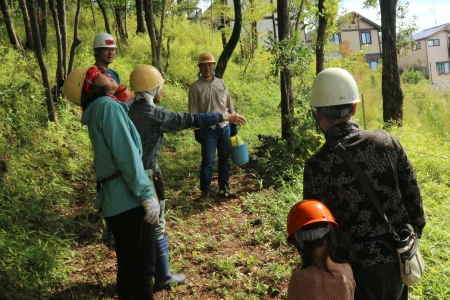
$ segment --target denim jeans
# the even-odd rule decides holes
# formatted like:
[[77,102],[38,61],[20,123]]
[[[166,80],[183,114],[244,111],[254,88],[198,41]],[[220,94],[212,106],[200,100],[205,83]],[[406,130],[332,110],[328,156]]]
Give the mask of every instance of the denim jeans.
[[216,125],[215,129],[207,128],[203,129],[203,137],[201,153],[202,155],[202,160],[200,174],[200,191],[209,193],[211,192],[210,185],[211,185],[213,168],[217,148],[218,156],[218,182],[220,190],[229,188],[229,175],[230,167],[229,163],[230,151],[230,126],[228,125],[223,128],[219,125]]
[[353,269],[354,280],[356,281],[355,300],[402,300],[403,298],[404,287],[400,277],[399,264],[397,263],[390,263],[378,264],[367,268],[359,269]]

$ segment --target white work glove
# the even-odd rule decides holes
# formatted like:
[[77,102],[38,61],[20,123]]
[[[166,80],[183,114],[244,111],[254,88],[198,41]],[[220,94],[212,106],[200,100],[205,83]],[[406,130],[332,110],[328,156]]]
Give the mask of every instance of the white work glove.
[[153,198],[152,199],[146,200],[142,202],[142,206],[143,206],[146,212],[146,214],[144,219],[147,223],[154,224],[159,224],[160,207],[159,202],[157,199]]

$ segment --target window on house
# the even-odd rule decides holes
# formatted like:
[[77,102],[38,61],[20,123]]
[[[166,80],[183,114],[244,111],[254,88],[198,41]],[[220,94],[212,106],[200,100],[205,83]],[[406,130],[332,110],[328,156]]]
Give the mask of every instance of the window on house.
[[368,63],[370,68],[373,70],[377,68],[378,66],[378,61],[369,61]]
[[361,35],[362,44],[369,44],[373,43],[371,41],[371,37],[370,32],[362,32]]
[[412,46],[412,50],[415,51],[413,50],[417,50],[421,49],[421,45],[419,41],[417,44],[416,42],[416,44]]
[[335,34],[331,37],[330,41],[333,42],[340,43],[340,38],[339,34]]
[[439,62],[437,63],[436,64],[437,72],[438,74],[442,74],[449,73],[450,69],[450,63],[448,62]]
[[427,42],[429,47],[432,46],[440,46],[440,40],[438,39],[429,39]]

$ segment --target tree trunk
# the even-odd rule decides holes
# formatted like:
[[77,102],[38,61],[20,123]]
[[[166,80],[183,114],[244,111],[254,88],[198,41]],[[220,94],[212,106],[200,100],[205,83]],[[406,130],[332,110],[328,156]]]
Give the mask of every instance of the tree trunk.
[[153,12],[153,1],[151,0],[144,0],[145,18],[147,26],[147,29],[149,33],[151,45],[152,61],[152,65],[156,67],[157,62],[157,58],[156,56],[157,52],[156,47],[157,42],[156,35],[156,29],[154,25],[155,24]]
[[399,126],[402,126],[403,116],[403,94],[400,83],[400,78],[397,60],[396,39],[396,24],[397,0],[380,0],[381,20],[381,29],[383,42],[382,45],[382,59],[383,63],[382,76],[383,117],[384,123],[392,122]]
[[48,14],[47,9],[47,4],[46,0],[38,0],[38,8],[39,6],[38,15],[38,20],[40,32],[40,36],[42,48],[45,49],[47,48],[47,36],[48,32],[47,19]]
[[241,5],[240,0],[233,0],[234,6],[235,23],[229,40],[219,58],[215,71],[215,77],[222,78],[224,74],[229,60],[235,48],[238,43],[240,38],[240,34],[242,26],[242,18]]
[[101,0],[97,0],[97,2],[102,13],[104,19],[105,27],[106,32],[110,34],[112,33],[108,19],[107,13],[106,9]]
[[59,22],[57,15],[56,5],[54,0],[49,0],[49,5],[52,16],[54,23],[55,32],[57,45],[57,52],[58,58],[57,56],[56,77],[56,85],[52,89],[52,98],[55,103],[57,103],[60,95],[62,94],[61,88],[62,88],[65,77],[64,76],[65,74],[63,64],[63,60],[62,41]]
[[25,48],[26,49],[34,51],[34,44],[32,31],[30,23],[29,15],[25,0],[19,0],[19,6],[22,12],[26,37]]
[[325,37],[326,33],[327,21],[325,14],[325,10],[324,5],[325,0],[319,0],[318,3],[318,28],[317,32],[316,53],[316,75],[320,73],[324,68],[324,57]]
[[68,45],[67,38],[67,32],[66,11],[66,1],[64,0],[57,0],[57,7],[56,5],[57,13],[58,17],[59,29],[61,36],[62,61],[62,75],[64,79],[67,75],[67,43]]
[[165,10],[166,4],[166,0],[162,0],[161,18],[160,23],[160,27],[158,39],[157,50],[156,59],[157,57],[157,66],[156,66],[163,76],[164,76],[164,71],[162,67],[162,58],[163,38],[163,33],[165,22],[165,14],[166,16]]
[[121,40],[123,42],[127,40],[127,35],[125,23],[124,19],[126,14],[126,8],[124,5],[120,4],[116,4],[113,8],[114,13],[114,17],[118,34],[117,38]]
[[93,19],[93,22],[96,33],[97,31],[97,27],[95,15],[94,6],[94,1],[90,1],[90,6]]
[[82,3],[83,0],[78,0],[77,3],[77,8],[75,17],[74,28],[73,40],[70,52],[69,66],[68,71],[68,75],[72,71],[75,52],[76,48],[80,45],[82,41],[78,38],[78,30],[80,14]]
[[40,39],[40,35],[38,22],[35,8],[35,4],[33,0],[28,0],[26,1],[29,14],[30,20],[33,36],[35,43],[35,53],[40,67],[44,90],[45,90],[46,101],[48,113],[48,117],[51,122],[56,122],[56,118],[55,107],[52,99],[52,95],[50,85],[47,68],[44,61],[42,48]]
[[137,24],[136,33],[145,33],[146,31],[144,20],[144,11],[143,0],[136,0],[136,14]]
[[16,34],[13,23],[11,17],[9,13],[8,6],[6,0],[0,0],[0,8],[2,12],[3,20],[4,20],[8,35],[10,42],[16,49],[23,50],[23,48]]
[[[294,110],[294,104],[292,90],[292,75],[290,71],[287,67],[283,67],[280,73],[281,108],[282,134],[282,139],[286,140],[290,142],[291,136],[292,124],[291,117]],[[286,39],[289,39],[289,26],[290,22],[288,4],[288,0],[277,0],[278,26],[278,33],[280,42]]]

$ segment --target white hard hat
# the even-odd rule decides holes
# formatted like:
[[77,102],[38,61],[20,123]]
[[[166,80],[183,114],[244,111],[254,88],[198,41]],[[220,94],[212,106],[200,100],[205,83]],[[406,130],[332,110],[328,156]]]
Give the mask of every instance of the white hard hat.
[[103,32],[96,35],[93,41],[93,47],[94,49],[99,48],[116,48],[116,44],[115,40],[110,34],[106,33]]
[[357,85],[352,75],[346,70],[339,68],[329,68],[320,72],[316,77],[313,83],[311,91],[310,104],[313,107],[322,107],[356,103],[360,101]]

